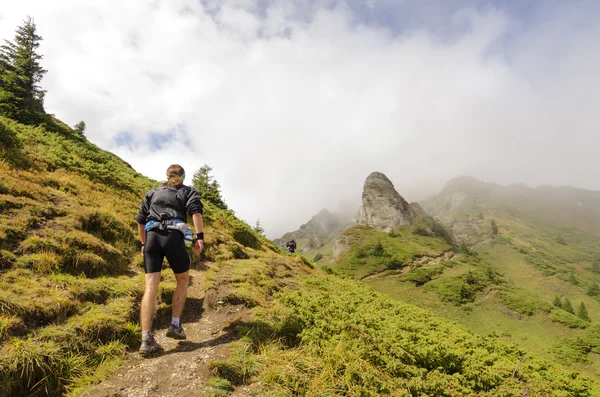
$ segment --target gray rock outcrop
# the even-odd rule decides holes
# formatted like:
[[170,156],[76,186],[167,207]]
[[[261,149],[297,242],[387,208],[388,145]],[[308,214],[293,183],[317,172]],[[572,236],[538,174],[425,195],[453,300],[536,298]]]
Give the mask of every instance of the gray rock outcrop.
[[365,181],[362,196],[363,204],[359,211],[357,222],[374,228],[380,230],[388,232],[397,227],[411,225],[419,215],[415,209],[397,192],[392,183],[385,175],[379,172],[374,172],[369,175]]

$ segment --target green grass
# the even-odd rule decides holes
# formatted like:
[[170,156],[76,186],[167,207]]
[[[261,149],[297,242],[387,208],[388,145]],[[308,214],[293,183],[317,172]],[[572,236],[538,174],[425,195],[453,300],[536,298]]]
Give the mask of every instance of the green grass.
[[273,307],[260,315],[261,321],[237,329],[245,335],[231,360],[218,364],[225,369],[218,375],[234,382],[240,382],[240,373],[248,373],[246,368],[256,368],[255,378],[267,386],[269,390],[282,392],[286,395],[343,395],[347,396],[386,395],[408,396],[425,395],[449,396],[462,395],[495,396],[521,396],[524,389],[529,389],[533,396],[552,392],[553,396],[590,396],[594,394],[592,381],[565,370],[558,365],[528,356],[516,346],[502,343],[494,338],[485,338],[438,318],[427,311],[391,300],[354,281],[322,276],[307,280],[303,287],[297,291],[286,290],[276,296],[277,300]]
[[452,248],[441,238],[436,238],[428,236],[423,236],[413,233],[416,227],[405,227],[396,229],[393,234],[383,232],[364,226],[359,225],[346,230],[342,234],[342,239],[349,242],[350,248],[342,253],[331,266],[334,271],[360,279],[387,270],[400,268],[426,255],[437,256]]

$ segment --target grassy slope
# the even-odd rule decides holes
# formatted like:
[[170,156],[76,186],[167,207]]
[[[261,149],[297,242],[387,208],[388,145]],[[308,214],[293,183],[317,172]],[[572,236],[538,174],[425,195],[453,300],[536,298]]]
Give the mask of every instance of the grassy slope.
[[[218,304],[243,303],[253,309],[254,317],[247,322],[233,324],[241,338],[233,344],[229,359],[213,363],[215,396],[229,394],[229,385],[248,384],[260,396],[318,395],[338,396],[399,395],[488,395],[521,396],[526,391],[533,395],[592,396],[594,386],[590,380],[550,363],[530,357],[519,348],[476,335],[413,306],[392,301],[356,281],[322,274],[300,256],[280,255],[273,246],[228,212],[207,205],[205,216],[207,244],[203,259],[211,264],[206,277],[207,299]],[[98,149],[60,124],[33,129],[0,118],[3,144],[1,166],[0,227],[1,264],[0,277],[0,395],[59,395],[72,386],[94,381],[117,363],[124,352],[138,344],[137,307],[141,291],[140,260],[133,219],[141,194],[155,183],[137,174],[118,158]],[[374,271],[382,265],[443,251],[448,247],[442,240],[417,236],[409,247],[395,250],[392,242],[409,236],[400,231],[398,236],[372,234],[372,247],[379,254],[373,261],[360,254]],[[166,271],[160,299],[158,319],[167,313],[173,282]],[[452,271],[468,264],[478,267],[475,278],[485,277],[485,262],[470,258],[464,263],[438,265]]]
[[[127,164],[112,154],[101,150],[56,120],[43,127],[25,126],[0,117],[1,157],[0,170],[0,395],[41,394],[63,393],[69,385],[92,381],[95,368],[114,365],[126,350],[139,345],[138,304],[143,287],[143,279],[140,274],[142,261],[134,218],[143,193],[157,183],[136,172]],[[229,213],[206,204],[205,220],[207,240],[203,260],[224,262],[257,256],[275,247]],[[174,281],[169,271],[159,293],[158,319],[168,312]]]
[[[456,218],[478,223],[483,231],[490,234],[491,242],[475,246],[473,258],[477,258],[493,268],[499,275],[498,282],[488,282],[468,300],[452,299],[459,296],[445,293],[448,286],[457,287],[451,279],[464,278],[468,271],[477,269],[477,264],[447,267],[441,272],[434,272],[433,280],[425,283],[417,282],[420,274],[402,276],[386,274],[382,277],[374,277],[366,280],[372,287],[399,300],[431,309],[435,312],[484,335],[492,335],[504,341],[516,343],[523,348],[545,357],[562,363],[593,376],[600,376],[600,357],[592,351],[598,350],[598,342],[574,344],[596,332],[600,319],[600,304],[598,296],[588,296],[590,286],[600,282],[600,275],[591,272],[591,267],[600,245],[600,239],[587,228],[579,229],[562,221],[548,220],[539,213],[533,215],[528,211],[502,207],[497,207],[477,208],[454,214]],[[557,297],[570,299],[576,311],[582,301],[585,305],[592,321],[590,325],[572,316],[560,323],[551,320],[568,315],[552,306],[553,300]],[[500,228],[500,235],[492,239],[489,222],[493,218]],[[356,254],[351,251],[335,267],[342,269],[352,263],[347,258]],[[559,235],[565,239],[566,245],[558,242]],[[411,241],[402,241],[401,245],[411,245]],[[363,241],[371,240],[370,234]],[[586,331],[575,326],[587,327]],[[480,211],[485,217],[480,220]]]

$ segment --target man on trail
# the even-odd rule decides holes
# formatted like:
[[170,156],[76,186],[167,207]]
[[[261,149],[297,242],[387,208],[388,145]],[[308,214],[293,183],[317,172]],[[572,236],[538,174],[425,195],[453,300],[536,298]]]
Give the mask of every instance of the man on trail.
[[[180,320],[187,294],[191,260],[185,244],[194,244],[193,251],[196,256],[202,252],[204,245],[202,206],[198,192],[193,188],[183,185],[185,171],[180,165],[174,164],[167,169],[168,182],[147,192],[142,201],[142,205],[136,218],[144,256],[145,286],[141,307],[142,342],[138,353],[144,355],[162,351],[161,346],[156,342],[152,333],[152,323],[158,286],[161,278],[161,267],[165,256],[175,275],[177,284],[172,301],[172,321],[165,336],[177,339],[187,339]],[[194,241],[191,231],[186,222],[188,213],[192,215],[193,223],[198,238]]]
[[295,252],[296,247],[296,243],[294,239],[292,239],[292,240],[286,243],[286,245],[288,252],[293,253]]

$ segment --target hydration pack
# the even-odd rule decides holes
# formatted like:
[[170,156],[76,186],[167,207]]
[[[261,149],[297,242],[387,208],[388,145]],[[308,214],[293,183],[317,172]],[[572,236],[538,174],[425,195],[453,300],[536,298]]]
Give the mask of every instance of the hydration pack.
[[175,230],[181,232],[183,236],[186,245],[192,245],[193,241],[193,236],[191,228],[183,221],[179,219],[168,220],[158,221],[152,220],[146,223],[144,228],[145,232],[152,230]]

